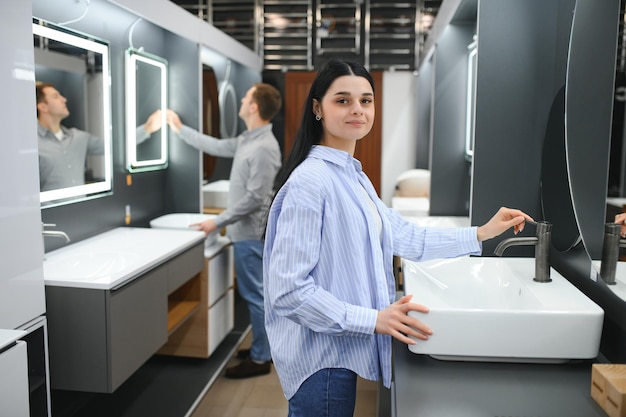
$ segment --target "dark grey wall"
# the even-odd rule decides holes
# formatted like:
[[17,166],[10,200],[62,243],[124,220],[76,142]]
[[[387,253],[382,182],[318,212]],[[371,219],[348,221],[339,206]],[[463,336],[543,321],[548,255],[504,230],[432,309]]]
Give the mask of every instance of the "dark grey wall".
[[[132,185],[127,185],[127,171],[125,167],[125,123],[124,52],[132,44],[136,48],[143,47],[145,51],[165,58],[170,66],[169,87],[170,106],[176,108],[184,119],[185,123],[195,128],[199,128],[200,60],[197,45],[143,20],[137,23],[131,37],[129,29],[138,17],[104,0],[91,0],[89,11],[83,19],[67,26],[109,41],[111,53],[111,80],[113,159],[113,193],[107,197],[42,210],[43,222],[56,224],[58,229],[66,232],[75,242],[116,227],[125,226],[125,206],[131,206],[131,226],[148,226],[149,220],[169,212],[198,212],[200,208],[200,156],[198,152],[174,138],[170,138],[170,164],[166,170],[135,173],[131,175]],[[33,15],[57,23],[79,17],[68,14],[77,10],[77,3],[72,0],[61,0],[54,2],[35,0],[33,4]],[[46,250],[51,250],[63,245],[62,240],[46,239]]]
[[[479,225],[487,221],[501,205],[521,208],[536,219],[541,219],[540,191],[541,159],[544,134],[551,104],[559,88],[564,85],[568,43],[574,0],[549,1],[541,0],[481,0],[478,12],[478,57],[475,137],[471,216],[472,224]],[[505,234],[498,238],[485,242],[482,254],[489,255],[500,240],[512,236]],[[510,248],[506,254],[520,253],[532,255],[532,248]],[[525,234],[531,235],[535,232],[529,226]]]
[[435,84],[432,126],[432,140],[430,147],[431,190],[430,197],[430,216],[467,216],[469,212],[470,188],[470,165],[465,159],[465,130],[467,74],[467,47],[472,41],[475,30],[475,23],[450,24],[439,38],[434,58],[434,80]]

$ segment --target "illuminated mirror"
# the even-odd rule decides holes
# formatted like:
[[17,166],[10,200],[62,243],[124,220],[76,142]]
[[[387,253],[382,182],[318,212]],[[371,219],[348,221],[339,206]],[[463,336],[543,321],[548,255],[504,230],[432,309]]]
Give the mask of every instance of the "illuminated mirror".
[[167,61],[159,57],[134,49],[128,49],[126,56],[126,106],[127,112],[126,127],[127,167],[131,172],[161,169],[167,167],[168,159],[168,140],[166,122],[167,96]]
[[37,105],[39,138],[40,200],[43,207],[65,204],[108,194],[112,189],[110,75],[109,47],[108,42],[34,18],[33,26],[35,61],[35,76],[40,92]]
[[466,123],[465,140],[465,155],[467,160],[471,162],[473,155],[474,138],[475,126],[475,112],[476,90],[476,76],[475,76],[477,68],[477,44],[476,35],[474,35],[473,42],[468,47],[468,58],[467,81]]

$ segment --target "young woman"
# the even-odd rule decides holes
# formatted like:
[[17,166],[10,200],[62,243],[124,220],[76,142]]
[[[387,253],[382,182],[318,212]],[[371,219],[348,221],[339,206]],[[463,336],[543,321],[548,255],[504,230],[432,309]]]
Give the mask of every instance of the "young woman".
[[362,65],[332,60],[319,71],[312,85],[293,150],[276,179],[276,194],[269,213],[264,250],[264,281],[266,325],[274,363],[289,406],[289,417],[353,416],[357,375],[370,380],[381,378],[388,388],[391,378],[391,337],[411,345],[417,342],[409,336],[426,341],[433,331],[418,320],[407,315],[409,311],[428,313],[428,307],[411,302],[412,294],[396,300],[392,261],[394,254],[414,261],[481,253],[481,241],[494,237],[513,226],[515,233],[522,230],[529,216],[518,210],[501,208],[488,223],[480,227],[441,229],[419,227],[406,221],[379,199],[370,181],[362,171],[360,162],[353,158],[356,143],[370,131],[374,120],[374,89],[372,77]]

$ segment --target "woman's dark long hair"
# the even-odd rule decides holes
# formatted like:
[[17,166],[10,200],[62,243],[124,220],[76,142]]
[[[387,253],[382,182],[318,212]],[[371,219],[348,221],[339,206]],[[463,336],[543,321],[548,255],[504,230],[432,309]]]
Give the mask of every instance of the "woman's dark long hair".
[[286,161],[277,174],[274,185],[274,196],[285,183],[295,168],[305,160],[313,146],[319,144],[323,135],[323,127],[322,122],[315,119],[315,115],[313,111],[313,101],[314,99],[321,103],[323,97],[336,78],[343,76],[351,75],[360,76],[366,78],[374,91],[374,82],[369,72],[361,64],[345,61],[331,60],[324,65],[318,72],[312,84],[305,104],[301,123],[297,133],[294,145]]

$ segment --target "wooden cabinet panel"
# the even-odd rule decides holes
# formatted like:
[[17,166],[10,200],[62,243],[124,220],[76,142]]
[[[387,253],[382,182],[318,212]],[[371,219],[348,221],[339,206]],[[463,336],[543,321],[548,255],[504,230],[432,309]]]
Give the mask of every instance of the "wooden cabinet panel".
[[[371,72],[375,86],[375,102],[376,116],[374,124],[370,133],[358,142],[354,156],[361,161],[364,171],[372,182],[378,194],[380,195],[381,175],[382,125],[382,72]],[[304,105],[308,95],[310,87],[315,77],[316,72],[286,72],[285,77],[285,91],[284,95],[285,125],[284,149],[286,157],[292,149],[303,114]]]

